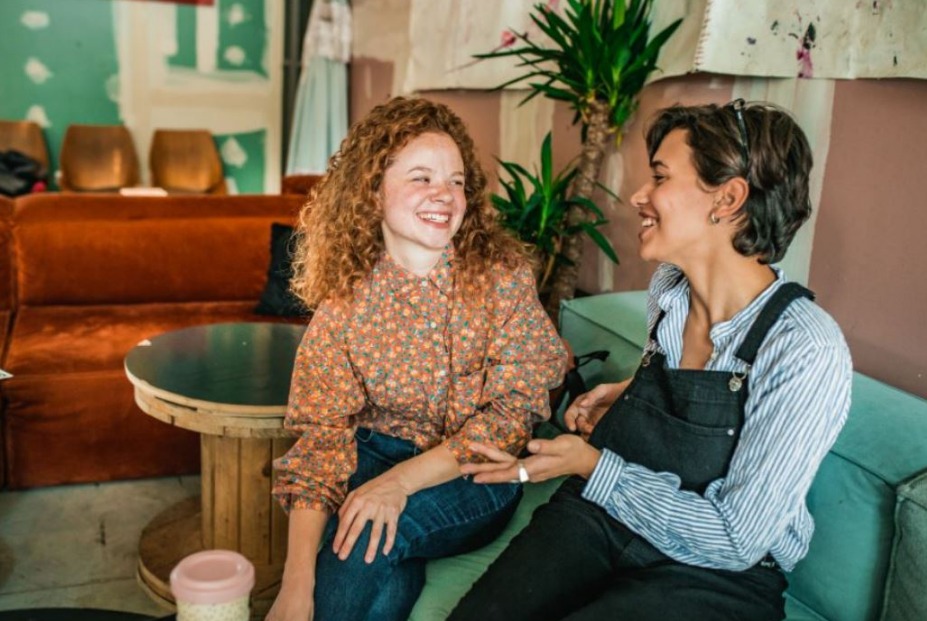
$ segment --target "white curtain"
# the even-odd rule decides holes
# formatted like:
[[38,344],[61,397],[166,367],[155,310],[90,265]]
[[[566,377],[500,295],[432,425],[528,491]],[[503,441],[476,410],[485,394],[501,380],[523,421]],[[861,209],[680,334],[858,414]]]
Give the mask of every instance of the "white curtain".
[[326,170],[329,157],[337,150],[348,129],[348,98],[347,65],[350,59],[352,26],[349,0],[314,0],[303,44],[300,79],[294,109],[287,161],[286,174],[321,174]]

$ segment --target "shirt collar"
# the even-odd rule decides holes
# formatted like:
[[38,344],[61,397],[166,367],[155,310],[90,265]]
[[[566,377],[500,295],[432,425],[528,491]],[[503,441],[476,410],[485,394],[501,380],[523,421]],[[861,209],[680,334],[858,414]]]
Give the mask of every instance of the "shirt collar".
[[392,283],[397,292],[407,294],[417,289],[430,285],[436,288],[445,295],[450,295],[453,287],[453,265],[455,258],[455,252],[452,245],[448,245],[431,271],[424,277],[413,274],[400,265],[384,250],[377,264],[374,269],[374,273]]

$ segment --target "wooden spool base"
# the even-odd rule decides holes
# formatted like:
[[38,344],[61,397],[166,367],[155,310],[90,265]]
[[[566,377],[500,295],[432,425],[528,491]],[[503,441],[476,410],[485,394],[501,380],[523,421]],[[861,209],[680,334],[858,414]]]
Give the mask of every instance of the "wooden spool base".
[[[143,530],[140,541],[137,577],[142,588],[158,603],[169,609],[174,609],[175,602],[170,590],[170,572],[184,557],[204,549],[202,541],[202,520],[199,496],[186,499],[170,507],[155,517]],[[279,589],[283,565],[255,565],[255,586],[252,591],[251,616],[253,621],[262,620],[270,608]]]

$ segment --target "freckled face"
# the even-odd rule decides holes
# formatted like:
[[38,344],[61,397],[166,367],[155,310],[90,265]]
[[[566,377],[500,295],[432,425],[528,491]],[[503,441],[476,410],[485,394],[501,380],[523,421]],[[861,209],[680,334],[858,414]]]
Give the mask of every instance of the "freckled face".
[[692,150],[686,142],[686,130],[676,129],[667,134],[660,145],[651,162],[652,178],[631,197],[631,203],[638,211],[641,221],[639,255],[646,260],[669,262],[682,266],[690,259],[703,256],[710,241],[710,236],[705,234],[714,195],[700,181],[692,159]]
[[466,199],[464,191],[465,175],[462,157],[454,140],[444,133],[424,133],[409,141],[396,155],[384,174],[380,197],[383,214],[382,229],[387,252],[400,263],[406,264],[405,258],[425,256],[441,252],[451,241],[459,229],[466,209]]

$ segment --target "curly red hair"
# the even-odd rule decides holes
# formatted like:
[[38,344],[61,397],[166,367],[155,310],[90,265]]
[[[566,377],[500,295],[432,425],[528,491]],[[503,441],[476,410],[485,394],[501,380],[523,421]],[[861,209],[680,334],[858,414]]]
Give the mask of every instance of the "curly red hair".
[[397,97],[376,107],[362,120],[351,127],[338,152],[331,157],[326,175],[313,187],[308,201],[300,213],[294,259],[294,275],[291,286],[295,294],[311,308],[326,299],[350,301],[356,286],[369,275],[384,249],[381,225],[383,217],[377,198],[385,172],[396,153],[417,136],[430,132],[447,134],[458,146],[464,164],[466,211],[454,241],[461,282],[468,285],[484,282],[492,266],[501,264],[513,268],[529,260],[525,247],[500,225],[497,212],[486,199],[486,176],[477,159],[473,142],[460,118],[445,105],[418,98]]

